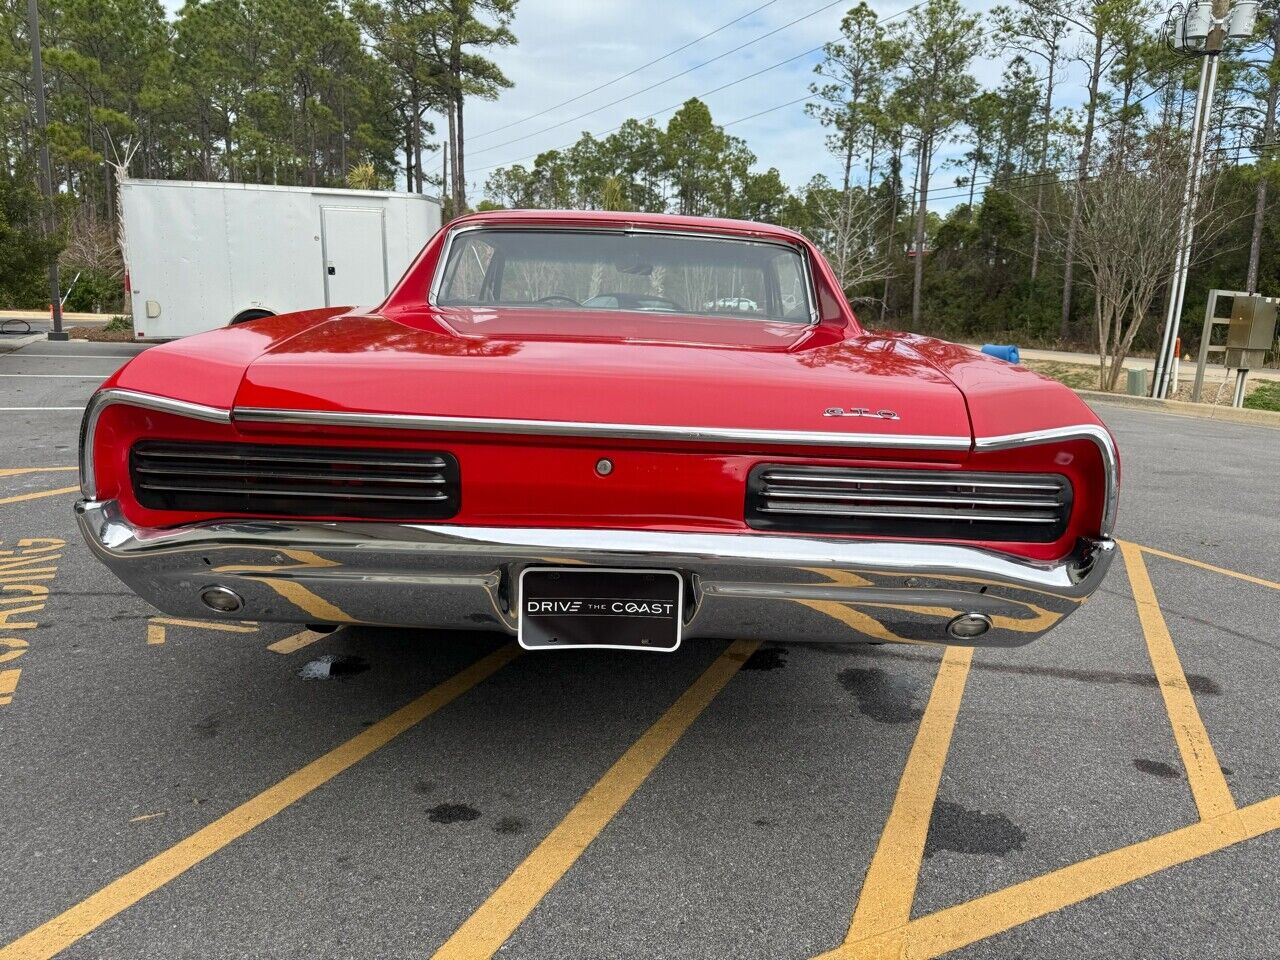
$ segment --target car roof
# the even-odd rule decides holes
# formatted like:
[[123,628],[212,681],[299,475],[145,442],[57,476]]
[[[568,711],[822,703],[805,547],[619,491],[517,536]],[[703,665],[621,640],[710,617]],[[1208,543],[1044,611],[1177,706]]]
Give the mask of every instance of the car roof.
[[728,219],[626,211],[530,210],[518,209],[487,211],[465,215],[452,221],[451,227],[473,224],[496,225],[538,225],[622,227],[633,227],[687,231],[700,231],[803,243],[801,235],[789,229],[766,223]]

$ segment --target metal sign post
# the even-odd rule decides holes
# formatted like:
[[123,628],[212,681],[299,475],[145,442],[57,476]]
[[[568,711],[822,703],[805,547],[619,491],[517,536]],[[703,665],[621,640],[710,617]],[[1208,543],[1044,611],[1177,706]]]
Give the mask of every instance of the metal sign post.
[[1178,241],[1171,278],[1164,332],[1154,371],[1152,397],[1165,398],[1170,391],[1170,376],[1184,298],[1195,227],[1195,213],[1199,203],[1201,173],[1220,55],[1228,39],[1245,39],[1252,36],[1259,0],[1192,0],[1185,7],[1180,2],[1171,9],[1166,26],[1169,43],[1178,52],[1205,57],[1201,73],[1196,111],[1193,120],[1187,179],[1179,222]]

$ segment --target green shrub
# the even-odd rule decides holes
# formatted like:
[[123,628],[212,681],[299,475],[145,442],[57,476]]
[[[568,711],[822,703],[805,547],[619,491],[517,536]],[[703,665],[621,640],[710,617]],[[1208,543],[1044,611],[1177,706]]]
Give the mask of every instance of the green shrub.
[[73,312],[112,312],[120,309],[123,305],[123,285],[121,279],[99,270],[84,269],[67,295],[65,288],[65,284],[70,284],[77,274],[66,270],[61,277],[66,298],[64,309]]
[[131,317],[123,315],[115,315],[103,327],[104,332],[133,332],[133,322]]

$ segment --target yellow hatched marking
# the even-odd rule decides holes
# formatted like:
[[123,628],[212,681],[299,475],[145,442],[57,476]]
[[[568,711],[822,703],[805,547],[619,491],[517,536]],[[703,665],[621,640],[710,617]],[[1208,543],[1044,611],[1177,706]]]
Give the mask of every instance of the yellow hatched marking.
[[0,498],[0,505],[10,504],[20,502],[28,501],[41,498],[79,492],[80,487],[78,485],[67,487],[29,493]]
[[328,634],[309,630],[305,630],[268,645],[267,649],[280,654],[289,654],[325,638]]
[[1152,663],[1187,774],[1189,783],[1202,820],[1212,819],[1234,810],[1236,806],[1186,680],[1179,658],[1158,603],[1140,548],[1136,544],[1122,542],[1120,546]]
[[321,757],[201,829],[0,950],[0,960],[45,960],[64,950],[101,925],[302,798],[479,684],[517,656],[520,648],[511,643],[480,660]]
[[499,949],[598,836],[759,645],[757,641],[735,641],[625,753],[582,798],[571,811],[433,956],[438,960],[475,960],[490,957]]
[[[1169,868],[1280,829],[1280,796],[1082,861],[979,898],[911,921],[899,930],[885,932],[859,945],[867,956],[890,956],[907,960],[922,960],[948,953]],[[844,956],[838,950],[822,957]]]
[[1280,582],[1270,580],[1239,572],[1155,548],[1141,545],[1133,544],[1140,550],[1144,552],[1219,574],[1273,589],[1280,590]]
[[855,945],[857,941],[898,929],[909,920],[936,796],[974,652],[970,647],[948,647],[940,664],[934,685],[900,780],[897,794],[866,876],[844,945],[829,956],[852,957],[873,956]]

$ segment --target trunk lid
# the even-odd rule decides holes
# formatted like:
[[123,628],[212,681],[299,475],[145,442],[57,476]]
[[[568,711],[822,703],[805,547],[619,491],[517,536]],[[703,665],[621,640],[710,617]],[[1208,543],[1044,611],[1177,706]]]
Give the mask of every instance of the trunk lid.
[[[802,347],[809,328],[740,320],[680,323],[671,318],[627,317],[627,335],[595,336],[581,327],[588,318],[575,316],[560,325],[544,317],[537,333],[519,319],[496,317],[488,328],[483,319],[429,330],[376,316],[342,318],[319,325],[269,349],[249,366],[236,395],[235,408],[264,408],[685,427],[971,439],[966,403],[958,388],[906,342],[868,335],[806,350]],[[898,417],[824,415],[827,408],[891,411]],[[928,460],[961,460],[966,448],[928,454]]]

